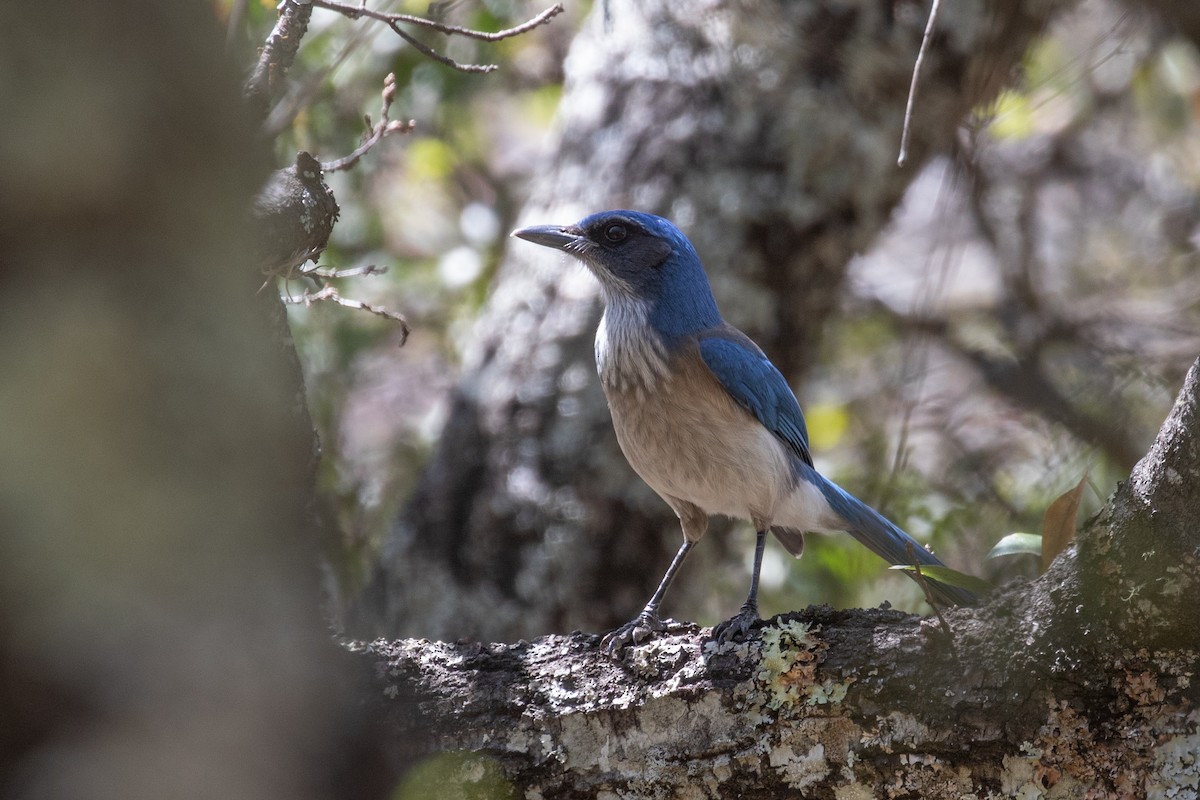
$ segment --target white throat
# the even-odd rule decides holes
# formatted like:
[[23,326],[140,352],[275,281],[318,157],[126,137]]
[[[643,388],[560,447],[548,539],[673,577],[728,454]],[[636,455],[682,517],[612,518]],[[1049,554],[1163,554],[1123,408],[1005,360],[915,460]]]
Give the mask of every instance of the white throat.
[[626,297],[607,297],[605,310],[597,330],[595,341],[595,354],[598,373],[606,391],[634,392],[640,395],[655,388],[660,381],[668,378],[667,351],[661,338],[649,324],[650,305],[643,300]]

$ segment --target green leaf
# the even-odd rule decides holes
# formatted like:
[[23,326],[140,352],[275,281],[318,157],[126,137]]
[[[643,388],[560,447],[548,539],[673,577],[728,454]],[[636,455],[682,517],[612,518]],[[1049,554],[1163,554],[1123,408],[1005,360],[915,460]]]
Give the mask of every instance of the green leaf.
[[1023,554],[1041,555],[1043,539],[1041,535],[1022,532],[1016,532],[1006,536],[996,543],[986,555],[984,559],[991,559],[999,557]]
[[[949,567],[942,566],[920,565],[920,575],[942,584],[967,590],[979,595],[984,595],[991,591],[993,587],[989,582],[975,576],[960,572]],[[889,569],[917,573],[917,567],[913,565],[893,565]]]

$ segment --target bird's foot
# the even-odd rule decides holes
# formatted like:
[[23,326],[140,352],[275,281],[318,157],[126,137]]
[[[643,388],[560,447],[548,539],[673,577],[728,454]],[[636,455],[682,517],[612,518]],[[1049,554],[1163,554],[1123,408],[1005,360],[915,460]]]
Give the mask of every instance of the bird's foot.
[[627,644],[637,644],[651,639],[656,633],[660,633],[666,628],[665,624],[657,615],[650,611],[644,609],[637,617],[605,635],[601,641],[601,649],[610,656],[616,657]]
[[738,614],[726,621],[721,623],[714,628],[714,638],[720,645],[732,641],[745,639],[756,623],[760,621],[757,605],[746,603]]

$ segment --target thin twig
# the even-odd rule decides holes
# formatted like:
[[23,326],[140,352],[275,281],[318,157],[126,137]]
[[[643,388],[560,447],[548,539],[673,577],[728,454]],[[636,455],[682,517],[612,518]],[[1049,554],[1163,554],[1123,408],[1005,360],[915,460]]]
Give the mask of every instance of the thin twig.
[[405,344],[410,332],[410,328],[405,317],[401,314],[361,301],[342,297],[332,285],[325,285],[315,293],[305,291],[303,295],[298,297],[287,294],[283,295],[282,299],[285,304],[303,305],[308,308],[316,302],[329,301],[350,309],[367,312],[395,322],[399,324],[401,333],[400,346]]
[[456,35],[481,41],[494,42],[520,35],[541,25],[563,12],[564,8],[560,2],[546,9],[526,22],[514,27],[495,32],[488,32],[446,24],[425,18],[406,14],[382,12],[367,8],[364,4],[353,5],[332,0],[312,0],[312,6],[337,12],[351,19],[366,17],[386,24],[399,36],[424,55],[446,65],[463,72],[483,73],[494,71],[498,66],[490,64],[464,64],[440,53],[422,43],[400,26],[411,25],[449,35]]
[[475,64],[459,62],[426,46],[402,28],[398,22],[391,21],[387,24],[399,36],[424,55],[440,63],[465,73],[489,73],[499,68],[497,64]]
[[482,41],[494,42],[520,35],[547,22],[565,10],[561,2],[544,10],[526,22],[514,27],[495,32],[487,32],[453,25],[449,25],[426,18],[406,14],[381,12],[366,8],[362,5],[354,6],[336,2],[336,0],[313,0],[314,6],[336,11],[352,19],[363,16],[387,23],[401,23],[415,25],[449,35],[458,35]]
[[899,155],[897,165],[902,167],[907,163],[911,122],[919,80],[925,56],[927,52],[940,7],[940,0],[933,0],[922,40],[914,67],[905,109]]
[[388,267],[371,264],[347,269],[324,269],[313,264],[311,268],[299,270],[301,275],[317,278],[332,279],[340,279],[352,277],[360,277],[387,273]]
[[953,653],[955,649],[953,632],[933,596],[931,588],[928,583],[929,579],[923,574],[919,560],[916,558],[914,544],[910,541],[905,544],[911,564],[914,568],[915,579],[925,595],[926,600],[934,610],[944,632],[948,638]]
[[385,77],[380,114],[381,118],[378,124],[372,124],[369,115],[365,118],[367,129],[362,142],[358,148],[343,158],[321,164],[322,170],[328,172],[349,169],[364,155],[386,136],[393,133],[408,133],[414,129],[415,123],[412,119],[405,122],[389,120],[390,108],[395,96],[395,73],[390,73]]
[[486,32],[455,26],[447,25],[419,17],[407,17],[408,21],[443,33],[459,35],[481,41],[494,42],[520,35],[546,23],[551,19],[564,11],[563,3],[557,3],[522,24],[495,32]]
[[563,5],[559,3],[544,10],[526,22],[514,27],[495,32],[487,32],[453,25],[449,25],[425,18],[402,14],[393,15],[396,21],[409,23],[450,35],[459,35],[481,41],[494,42],[520,35],[548,22],[553,17],[564,11]]

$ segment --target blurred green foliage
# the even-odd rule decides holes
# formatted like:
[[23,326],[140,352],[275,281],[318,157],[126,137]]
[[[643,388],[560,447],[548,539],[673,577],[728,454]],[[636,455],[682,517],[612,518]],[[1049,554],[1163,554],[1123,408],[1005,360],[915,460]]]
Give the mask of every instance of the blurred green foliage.
[[460,751],[450,751],[436,754],[420,762],[407,772],[391,796],[392,800],[515,800],[519,795],[515,786],[506,778],[503,768],[492,759],[484,755]]

